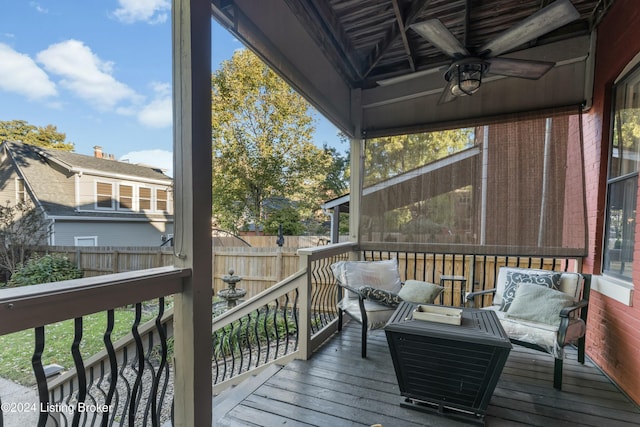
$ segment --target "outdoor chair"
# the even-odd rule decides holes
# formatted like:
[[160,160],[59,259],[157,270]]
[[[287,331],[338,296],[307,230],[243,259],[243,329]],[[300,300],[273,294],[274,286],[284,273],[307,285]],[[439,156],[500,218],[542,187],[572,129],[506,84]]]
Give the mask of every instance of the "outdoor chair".
[[435,284],[414,280],[408,280],[403,284],[399,275],[397,259],[377,261],[342,261],[332,264],[331,268],[338,284],[338,330],[342,331],[343,319],[343,312],[362,325],[361,334],[362,345],[361,354],[364,359],[367,354],[367,337],[368,331],[383,328],[391,317],[400,301],[408,301],[422,304],[432,303],[442,291],[443,287]]
[[494,295],[492,305],[483,309],[493,310],[497,315],[505,331],[513,343],[549,353],[554,357],[554,388],[561,390],[564,352],[564,346],[577,343],[578,353],[578,361],[583,364],[585,359],[585,335],[591,275],[543,270],[509,267],[502,267],[499,271],[495,288],[482,291],[468,293],[466,297],[468,304],[473,307],[476,297],[490,294]]

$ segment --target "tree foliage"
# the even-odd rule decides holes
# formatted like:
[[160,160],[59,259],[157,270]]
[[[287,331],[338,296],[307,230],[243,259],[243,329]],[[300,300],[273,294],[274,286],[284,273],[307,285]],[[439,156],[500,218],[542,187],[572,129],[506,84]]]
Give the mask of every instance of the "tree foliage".
[[22,120],[12,120],[10,121],[0,121],[0,141],[6,140],[13,141],[20,141],[24,143],[42,147],[67,151],[74,151],[74,144],[66,141],[66,134],[57,131],[57,127],[50,124],[44,127],[39,127],[28,123]]
[[349,153],[345,156],[338,152],[336,148],[324,145],[323,149],[331,156],[331,162],[326,171],[326,176],[324,186],[328,193],[328,198],[333,198],[341,196],[348,192],[349,186],[350,160]]
[[320,149],[311,142],[315,129],[310,105],[253,54],[246,50],[239,50],[212,75],[212,95],[213,215],[219,226],[227,229],[236,230],[251,222],[261,229],[267,222],[268,209],[264,206],[267,199],[283,197],[292,202],[302,219],[310,218],[329,192],[328,172],[334,160],[329,149]]
[[274,235],[278,234],[280,225],[282,225],[282,229],[283,235],[301,235],[304,231],[304,227],[301,221],[299,212],[292,206],[287,206],[274,211],[268,215],[264,228],[267,233]]
[[45,243],[49,235],[48,225],[43,213],[30,202],[21,202],[17,204],[12,204],[8,202],[4,205],[0,205],[0,268],[7,270],[13,273],[17,270],[18,266],[25,263],[29,255],[29,248],[34,245],[40,245]]
[[32,257],[13,274],[8,284],[9,287],[24,286],[82,278],[83,274],[67,257],[59,254],[53,254],[40,257]]
[[452,130],[403,135],[371,139],[366,141],[365,160],[365,186],[374,184],[445,157],[470,146],[473,142],[474,133],[472,127]]

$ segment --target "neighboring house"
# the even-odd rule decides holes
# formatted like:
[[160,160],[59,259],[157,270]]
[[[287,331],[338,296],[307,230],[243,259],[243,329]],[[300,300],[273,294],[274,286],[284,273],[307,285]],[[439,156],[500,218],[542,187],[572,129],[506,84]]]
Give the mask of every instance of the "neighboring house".
[[172,179],[157,168],[117,161],[111,156],[103,155],[101,147],[95,147],[94,157],[70,152],[46,149],[22,143],[5,141],[0,144],[0,203],[15,203],[29,199],[44,212],[50,228],[49,244],[67,246],[159,246],[173,235],[173,200]]

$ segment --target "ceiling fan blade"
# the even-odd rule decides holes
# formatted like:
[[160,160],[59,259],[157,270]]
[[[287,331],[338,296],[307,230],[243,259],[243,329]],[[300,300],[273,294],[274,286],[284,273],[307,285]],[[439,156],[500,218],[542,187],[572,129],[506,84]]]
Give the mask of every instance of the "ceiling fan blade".
[[489,51],[489,57],[494,57],[565,25],[579,18],[580,15],[573,5],[570,0],[556,0],[556,1],[526,18],[483,46],[479,52]]
[[437,103],[438,105],[446,103],[453,101],[457,98],[452,92],[453,83],[453,79],[449,81],[443,90],[439,99]]
[[504,58],[491,58],[486,61],[490,64],[487,72],[492,74],[536,80],[540,78],[552,68],[556,64],[553,62]]
[[444,26],[440,20],[436,19],[432,19],[414,24],[409,27],[415,31],[433,45],[446,54],[451,57],[465,56],[470,55],[468,51],[452,33]]

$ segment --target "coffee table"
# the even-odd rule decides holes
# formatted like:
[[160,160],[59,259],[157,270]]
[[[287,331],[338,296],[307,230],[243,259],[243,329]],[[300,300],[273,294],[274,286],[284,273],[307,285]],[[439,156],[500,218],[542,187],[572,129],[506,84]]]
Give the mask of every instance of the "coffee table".
[[384,328],[401,394],[406,398],[402,406],[483,424],[485,412],[512,346],[495,313],[491,311],[463,307],[461,325],[455,325],[412,319],[413,311],[417,308],[416,304],[402,302]]

